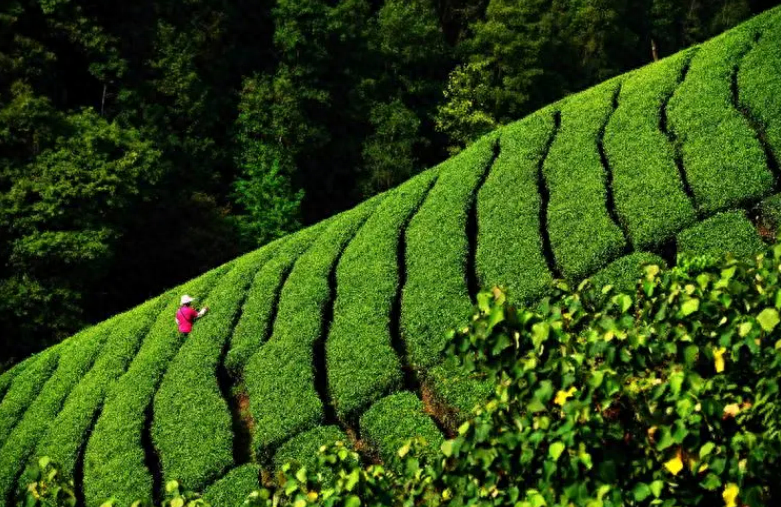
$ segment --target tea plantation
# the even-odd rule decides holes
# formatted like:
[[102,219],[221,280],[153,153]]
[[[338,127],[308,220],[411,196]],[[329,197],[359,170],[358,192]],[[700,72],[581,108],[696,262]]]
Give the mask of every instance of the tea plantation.
[[[447,331],[462,326],[481,287],[503,286],[516,303],[538,300],[558,277],[574,284],[589,276],[597,283],[618,285],[634,278],[643,262],[674,264],[678,253],[751,255],[775,232],[781,212],[779,160],[781,156],[781,9],[774,9],[706,43],[567,98],[481,139],[453,158],[344,213],[252,252],[138,307],[84,331],[27,360],[0,376],[0,506],[18,505],[38,456],[50,456],[73,479],[81,505],[98,507],[111,496],[119,506],[160,499],[165,481],[175,479],[220,506],[230,507],[258,484],[260,470],[271,471],[284,458],[310,459],[322,443],[343,437],[369,459],[383,460],[409,437],[424,436],[434,449],[485,391],[481,384],[449,374],[442,357]],[[177,332],[173,320],[180,294],[193,294],[212,309],[185,341]]]

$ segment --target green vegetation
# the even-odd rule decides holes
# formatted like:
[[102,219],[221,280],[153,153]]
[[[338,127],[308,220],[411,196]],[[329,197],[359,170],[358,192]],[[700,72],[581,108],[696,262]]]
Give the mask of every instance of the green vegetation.
[[666,267],[666,263],[660,256],[647,252],[635,252],[614,261],[591,277],[591,283],[594,288],[605,296],[610,293],[605,288],[610,287],[613,292],[619,293],[634,294],[637,289],[637,281],[639,277],[644,271],[645,265],[656,265],[662,267]]
[[742,211],[732,211],[718,214],[678,234],[677,239],[679,255],[721,257],[728,253],[738,257],[749,257],[755,254],[763,248],[763,244],[755,228]]
[[325,316],[335,295],[329,283],[342,250],[383,199],[375,198],[331,221],[330,226],[297,261],[282,289],[279,299],[279,310],[271,339],[250,359],[245,372],[247,390],[252,401],[252,414],[255,422],[254,445],[258,456],[270,459],[277,447],[290,438],[321,423],[324,416],[323,403],[316,390],[314,364],[316,342],[325,340]]
[[246,464],[233,469],[205,490],[203,496],[203,500],[209,504],[222,507],[240,507],[249,494],[259,489],[259,485],[260,467],[253,464]]
[[28,360],[28,364],[21,373],[14,377],[0,405],[0,449],[5,442],[21,416],[38,394],[46,381],[57,366],[62,345],[51,348],[37,356]]
[[326,365],[328,373],[328,386],[338,417],[343,420],[350,420],[380,398],[402,388],[401,361],[393,347],[392,322],[399,315],[393,315],[399,304],[397,300],[401,284],[399,269],[400,242],[408,221],[424,200],[437,176],[436,170],[428,171],[389,193],[346,248],[339,264],[336,275],[337,293],[334,305],[334,318],[326,344]]
[[171,360],[175,357],[183,341],[174,323],[174,317],[179,304],[179,295],[185,293],[193,294],[201,298],[207,297],[211,288],[231,266],[226,264],[170,292],[171,296],[160,313],[127,371],[109,390],[102,411],[87,445],[84,462],[84,493],[87,507],[99,507],[106,499],[110,491],[118,504],[125,505],[137,500],[150,502],[158,492],[153,492],[153,479],[151,471],[147,468],[144,447],[144,433],[149,431],[152,404],[155,393]]
[[347,442],[347,437],[343,431],[337,426],[329,425],[327,426],[320,426],[308,431],[302,433],[291,439],[280,447],[274,458],[275,466],[279,471],[286,462],[294,462],[307,468],[313,469],[317,463],[317,459],[320,448],[338,441]]
[[424,411],[422,402],[411,392],[402,392],[387,397],[374,404],[361,418],[360,423],[361,434],[386,462],[393,462],[397,452],[409,439],[421,438],[427,447],[429,456],[434,456],[443,439],[441,434],[432,420]]
[[668,115],[671,128],[680,142],[684,168],[699,210],[709,214],[761,198],[772,190],[773,176],[769,169],[761,146],[748,122],[735,107],[732,86],[733,75],[754,43],[759,17],[703,45],[692,59],[688,75],[669,102]]
[[444,345],[444,333],[459,324],[455,316],[467,314],[471,305],[467,284],[467,258],[469,245],[466,234],[468,215],[478,190],[478,185],[488,170],[494,154],[495,136],[488,136],[439,167],[437,181],[423,204],[410,222],[406,232],[406,257],[407,281],[403,289],[401,316],[402,337],[407,345],[410,363],[416,368],[424,368],[435,364]]
[[613,101],[620,88],[620,81],[612,81],[567,99],[560,106],[561,124],[543,166],[544,179],[550,193],[547,217],[550,242],[557,265],[563,276],[569,280],[582,279],[620,255],[625,247],[625,240],[619,227],[612,221],[607,208],[607,168],[602,165],[598,143],[613,110]]
[[[476,261],[481,285],[485,288],[503,284],[518,301],[529,301],[541,296],[549,287],[553,278],[547,266],[542,243],[540,218],[542,202],[538,190],[539,171],[546,149],[553,138],[555,126],[551,111],[541,111],[502,130],[499,143],[499,153],[478,195],[478,231]],[[507,251],[506,255],[497,256],[496,251]]]
[[13,366],[0,375],[0,404],[4,396],[9,389],[15,377],[22,373],[29,365],[35,361],[36,356],[34,355]]
[[781,83],[775,78],[781,70],[781,30],[779,26],[780,20],[778,15],[764,15],[755,23],[764,29],[760,39],[742,61],[737,78],[740,105],[746,108],[753,120],[761,125],[763,141],[769,146],[771,152],[767,154],[778,170],[781,154],[781,105],[777,99],[781,93]]
[[[699,138],[708,138],[706,159],[730,162],[735,146],[709,140],[718,116],[737,119],[761,157],[746,159],[745,183],[773,168],[769,133],[774,120],[751,112],[769,99],[744,67],[762,67],[755,75],[767,75],[777,63],[772,56],[747,58],[781,29],[779,10],[698,48],[567,98],[477,141],[450,160],[369,201],[225,265],[40,354],[0,378],[0,491],[18,499],[40,456],[52,456],[87,507],[99,507],[112,495],[116,505],[161,502],[170,479],[197,495],[213,488],[239,499],[262,466],[264,483],[292,476],[291,489],[270,494],[278,499],[298,495],[315,469],[301,472],[283,461],[291,457],[316,469],[315,450],[332,438],[348,439],[365,460],[379,459],[394,475],[376,469],[376,481],[353,467],[350,449],[332,447],[328,459],[351,477],[341,482],[366,489],[432,477],[416,504],[435,505],[450,494],[476,495],[470,476],[496,482],[498,503],[528,502],[532,505],[586,505],[598,498],[615,506],[649,503],[659,489],[660,504],[717,500],[724,488],[696,489],[713,474],[740,487],[743,505],[757,505],[748,492],[754,484],[733,474],[755,447],[719,451],[726,464],[708,461],[709,469],[667,481],[664,465],[679,456],[685,467],[706,442],[700,416],[719,445],[765,445],[768,401],[753,400],[758,415],[743,427],[752,437],[734,435],[710,396],[738,396],[731,385],[772,398],[774,392],[759,380],[777,378],[772,351],[764,358],[752,354],[775,345],[769,334],[752,336],[755,302],[766,278],[775,252],[755,262],[713,263],[720,255],[752,256],[770,235],[779,204],[761,191],[718,211],[691,207],[687,192],[699,178],[700,189],[728,185],[737,168],[693,175],[686,160]],[[187,291],[212,307],[186,341],[173,325],[179,297]],[[679,123],[693,89],[702,81],[728,102],[707,109],[710,121]],[[710,367],[717,356],[745,367],[734,378],[714,377]],[[377,111],[378,121],[407,122],[397,104]],[[430,460],[443,438],[439,430],[459,436],[443,448],[447,459]],[[670,392],[680,373],[685,376],[680,392],[703,398],[696,401]],[[385,21],[412,22],[397,11],[384,10]],[[720,279],[735,266],[738,288]],[[748,335],[760,339],[719,354]],[[404,442],[422,435],[426,451]],[[703,405],[696,415],[682,408],[689,401]],[[718,48],[741,46],[743,52],[728,51],[720,62]],[[714,327],[719,312],[725,317],[723,332]],[[421,476],[398,474],[406,466]],[[709,256],[694,262],[685,259],[692,254]],[[625,496],[637,488],[642,501]],[[490,475],[497,467],[508,472],[500,477]],[[589,384],[594,371],[604,382]],[[476,302],[480,313],[469,321]]]
[[282,285],[295,262],[325,228],[325,224],[319,224],[307,229],[267,247],[276,250],[276,254],[255,276],[245,300],[240,319],[231,337],[230,349],[225,360],[226,367],[234,377],[240,377],[247,362],[267,339],[271,335],[272,323]]
[[214,302],[209,311],[192,331],[169,366],[154,400],[154,420],[152,435],[155,447],[159,453],[165,482],[177,479],[186,489],[199,491],[224,473],[233,463],[233,436],[230,413],[217,382],[217,370],[223,350],[239,314],[248,287],[253,275],[269,257],[266,249],[260,249],[233,262],[231,269],[216,284],[206,300],[206,304]]
[[21,473],[39,441],[44,435],[71,391],[91,368],[106,342],[109,329],[125,316],[118,316],[82,332],[62,345],[57,368],[43,386],[39,394],[27,408],[24,414],[7,439],[0,452],[0,498],[13,498],[17,478]]
[[58,464],[60,473],[67,477],[73,477],[77,461],[84,451],[86,440],[95,423],[101,407],[110,388],[125,371],[138,350],[142,341],[167,299],[174,296],[169,294],[150,301],[139,307],[124,314],[107,329],[108,337],[103,348],[94,365],[71,392],[45,436],[41,439],[19,483],[20,487],[32,480],[38,459],[45,456]]
[[606,127],[604,141],[605,151],[613,173],[613,187],[616,210],[628,233],[629,240],[636,249],[651,248],[658,246],[695,220],[696,212],[686,193],[675,163],[675,148],[660,129],[665,102],[673,94],[694,52],[687,51],[652,65],[640,72],[632,73],[624,80],[618,100],[618,107]]

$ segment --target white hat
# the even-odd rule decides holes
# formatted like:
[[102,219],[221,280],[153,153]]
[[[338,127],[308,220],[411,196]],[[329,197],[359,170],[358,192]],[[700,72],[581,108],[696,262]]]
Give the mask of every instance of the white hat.
[[182,297],[181,295],[180,303],[183,305],[190,303],[196,300],[192,297],[188,295],[183,295]]

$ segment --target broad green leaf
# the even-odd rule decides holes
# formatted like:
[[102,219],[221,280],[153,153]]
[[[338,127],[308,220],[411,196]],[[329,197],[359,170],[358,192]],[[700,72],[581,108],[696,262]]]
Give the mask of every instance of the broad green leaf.
[[554,461],[557,461],[565,449],[566,447],[564,443],[558,441],[551,444],[549,450],[549,454]]
[[781,319],[777,310],[773,308],[766,308],[757,316],[757,320],[765,331],[768,332],[772,331],[781,321]]
[[690,298],[681,305],[681,312],[683,316],[688,316],[695,312],[699,309],[700,300],[696,298]]

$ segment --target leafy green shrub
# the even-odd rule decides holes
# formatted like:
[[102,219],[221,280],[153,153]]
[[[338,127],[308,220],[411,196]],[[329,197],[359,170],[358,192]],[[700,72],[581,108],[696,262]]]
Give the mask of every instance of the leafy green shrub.
[[45,382],[56,368],[62,344],[51,348],[27,360],[27,365],[22,372],[13,378],[0,406],[0,449],[5,442],[19,419],[39,393]]
[[223,276],[211,291],[206,301],[211,310],[197,324],[169,366],[154,400],[154,423],[152,429],[153,444],[158,449],[165,481],[176,480],[190,490],[199,491],[224,473],[233,463],[233,435],[231,414],[217,382],[217,368],[223,350],[239,314],[244,296],[253,276],[268,258],[264,248],[235,260],[230,271]]
[[[614,261],[591,277],[591,284],[600,295],[600,299],[616,293],[635,294],[638,289],[638,282],[646,265],[655,265],[666,268],[666,262],[660,257],[654,254],[645,252],[635,252]],[[607,286],[611,287],[611,291],[606,291]]]
[[550,195],[547,212],[548,228],[552,250],[557,264],[563,276],[569,280],[576,280],[584,278],[620,255],[625,247],[625,240],[619,227],[612,221],[607,208],[607,168],[603,167],[598,146],[598,139],[613,110],[613,99],[620,81],[613,80],[604,84],[560,102],[561,124],[543,167],[544,175]]
[[477,406],[486,402],[494,390],[494,384],[486,379],[483,375],[464,371],[447,360],[427,371],[425,383],[430,392],[434,402],[441,408],[445,423],[450,429],[455,428],[471,416],[473,409]]
[[777,78],[781,72],[781,10],[777,8],[751,21],[764,27],[761,39],[746,56],[741,65],[738,75],[738,84],[740,103],[749,110],[750,115],[762,125],[766,142],[772,150],[776,163],[781,162],[781,104],[778,99],[781,94],[781,83]]
[[221,507],[238,507],[243,505],[247,497],[254,491],[259,489],[260,467],[254,464],[246,464],[233,469],[222,478],[210,486],[204,491],[203,498],[204,502],[211,505]]
[[275,456],[274,460],[276,469],[281,469],[285,463],[294,462],[309,469],[314,469],[318,461],[318,457],[321,447],[332,444],[337,441],[342,442],[347,442],[347,437],[343,431],[337,426],[330,425],[328,426],[319,426],[313,429],[298,435],[281,446]]
[[11,433],[0,451],[0,498],[7,498],[15,493],[16,483],[35,447],[54,421],[65,400],[71,391],[90,369],[103,346],[111,328],[127,316],[126,314],[115,317],[96,326],[86,329],[63,344],[57,368],[43,386],[37,398],[28,401],[28,407],[24,415]]
[[179,294],[190,293],[202,298],[207,296],[210,289],[232,265],[229,263],[213,270],[186,284],[171,291],[172,297],[167,301],[127,371],[109,389],[102,411],[87,445],[84,466],[84,492],[87,507],[99,507],[111,492],[119,505],[128,505],[134,501],[151,502],[153,495],[153,479],[146,465],[142,436],[154,395],[166,369],[181,345],[182,339],[174,323],[175,314],[179,304]]
[[401,312],[402,335],[408,348],[410,363],[418,369],[435,365],[445,344],[445,333],[471,311],[471,300],[468,291],[466,274],[469,243],[466,234],[468,214],[479,184],[491,161],[496,140],[495,136],[488,136],[438,167],[438,180],[418,212],[412,219],[406,231],[406,257],[407,279],[403,292]]
[[775,482],[779,471],[778,422],[781,411],[775,402],[780,388],[781,350],[777,346],[778,296],[781,291],[781,244],[751,261],[726,260],[700,268],[680,268],[664,271],[649,265],[636,297],[618,294],[594,308],[584,306],[584,295],[565,290],[532,309],[513,309],[498,303],[453,338],[452,349],[459,350],[464,368],[483,372],[499,381],[497,394],[474,419],[460,428],[460,436],[441,447],[447,459],[445,469],[421,480],[435,485],[458,505],[491,491],[493,505],[722,505],[773,505],[779,501]]
[[324,316],[328,302],[333,296],[329,279],[342,250],[382,200],[381,195],[352,210],[338,216],[305,254],[299,258],[284,285],[279,300],[279,310],[272,337],[250,360],[245,371],[245,378],[255,425],[253,442],[258,456],[270,460],[278,446],[295,435],[311,428],[321,422],[324,414],[321,400],[316,389],[313,364],[314,346],[317,340],[325,339]]
[[678,254],[690,257],[698,256],[721,257],[728,253],[738,257],[749,257],[763,249],[763,244],[755,228],[742,211],[731,211],[718,214],[697,224],[690,228],[680,232],[677,237]]
[[686,194],[676,165],[674,148],[659,128],[663,105],[676,89],[684,68],[693,55],[694,51],[685,51],[632,73],[624,80],[619,98],[619,105],[606,127],[604,142],[605,150],[613,172],[613,188],[616,210],[628,233],[628,237],[636,249],[655,247],[692,223],[696,218],[695,209]]
[[23,506],[28,507],[74,507],[78,504],[73,481],[63,477],[58,465],[53,464],[49,457],[41,457],[32,468],[33,480],[25,485],[26,496]]
[[33,355],[25,360],[11,367],[0,375],[0,404],[2,404],[3,397],[10,388],[12,381],[37,359],[37,355]]
[[225,359],[225,366],[234,378],[239,378],[242,374],[247,362],[270,335],[273,324],[272,320],[282,286],[293,265],[298,258],[325,229],[325,221],[321,223],[275,242],[277,252],[273,259],[266,263],[256,275],[248,292],[242,311],[241,317],[232,336],[230,349]]
[[79,454],[86,444],[86,439],[94,423],[107,392],[111,386],[126,370],[155,319],[163,307],[163,303],[176,295],[169,294],[147,302],[136,308],[127,312],[107,331],[108,337],[102,351],[91,370],[86,374],[70,394],[45,436],[41,439],[19,484],[24,486],[33,480],[38,459],[45,456],[58,464],[58,471],[66,477],[72,477]]
[[393,463],[398,450],[410,439],[421,437],[427,446],[427,455],[435,456],[443,438],[433,421],[425,412],[422,402],[412,392],[402,392],[387,397],[374,404],[360,419],[361,435],[379,454],[386,463]]
[[754,23],[749,22],[704,44],[693,58],[687,78],[675,92],[668,106],[670,126],[680,141],[684,167],[697,204],[701,211],[710,213],[739,205],[750,200],[756,200],[771,191],[774,177],[768,168],[762,148],[748,122],[734,106],[732,92],[732,74],[752,45],[756,32]]
[[757,206],[758,222],[758,226],[762,234],[771,237],[775,237],[781,227],[781,194],[776,194],[765,199]]
[[500,152],[478,196],[478,236],[476,260],[481,286],[490,287],[501,285],[507,288],[518,301],[529,301],[539,297],[548,289],[553,278],[547,266],[542,243],[540,217],[541,198],[537,190],[539,169],[544,153],[555,127],[551,111],[543,110],[505,128],[500,133]]
[[337,269],[337,295],[334,308],[334,318],[326,344],[328,381],[329,390],[338,416],[343,420],[352,420],[374,401],[401,388],[403,380],[400,361],[392,345],[391,321],[400,281],[398,270],[398,245],[406,223],[422,202],[436,177],[436,171],[428,171],[389,193],[377,210],[367,221],[347,247]]

